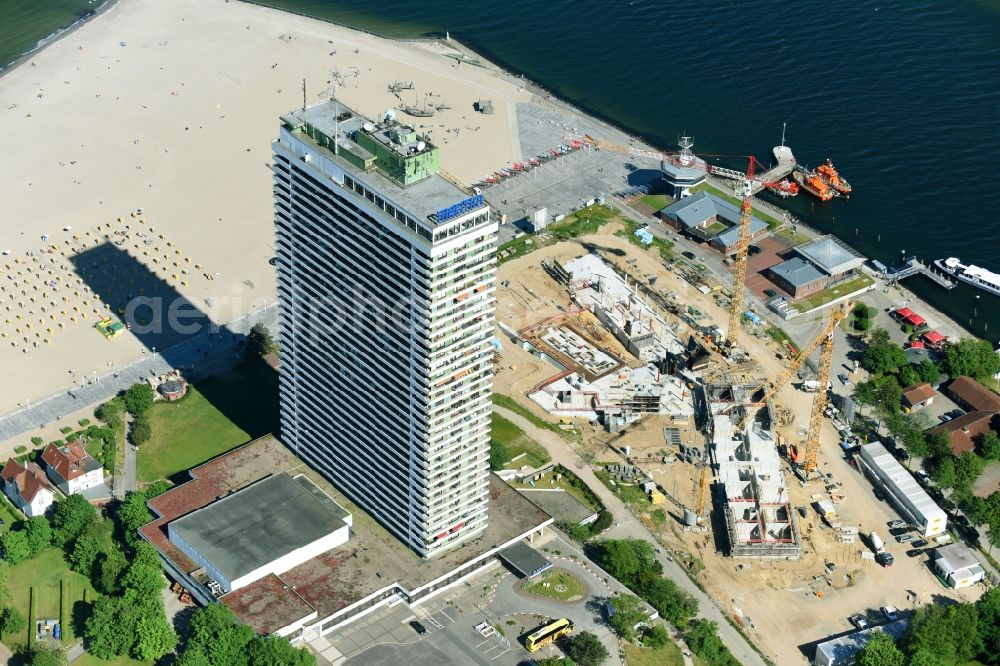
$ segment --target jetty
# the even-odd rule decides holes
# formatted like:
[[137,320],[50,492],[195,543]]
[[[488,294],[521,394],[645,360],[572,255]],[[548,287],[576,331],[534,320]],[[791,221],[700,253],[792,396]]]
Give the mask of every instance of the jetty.
[[[797,164],[792,150],[787,146],[783,144],[774,147],[772,151],[777,163],[761,174],[755,174],[751,184],[751,194],[755,195],[765,188],[764,182],[778,182],[790,175],[794,170]],[[729,180],[741,181],[746,177],[744,172],[734,170],[712,165],[711,174]]]
[[894,269],[885,276],[890,280],[896,282],[917,274],[921,274],[928,278],[943,288],[950,290],[956,286],[957,282],[946,277],[929,266],[920,261],[915,257],[911,257],[899,269]]

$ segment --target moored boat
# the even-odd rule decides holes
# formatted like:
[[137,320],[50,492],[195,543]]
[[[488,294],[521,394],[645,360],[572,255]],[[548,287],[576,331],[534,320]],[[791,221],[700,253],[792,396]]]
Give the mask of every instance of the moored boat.
[[821,200],[822,201],[828,201],[835,197],[834,190],[818,175],[813,171],[808,171],[797,169],[793,171],[792,175],[798,185]]
[[815,173],[827,183],[831,187],[842,194],[847,195],[851,193],[852,189],[851,185],[842,177],[832,163],[832,160],[828,158],[825,163],[815,169]]
[[1000,295],[1000,274],[995,273],[971,264],[966,265],[959,259],[952,256],[944,260],[940,259],[934,260],[934,265],[946,273],[961,281],[996,295]]
[[795,182],[789,181],[787,178],[777,183],[767,185],[768,190],[782,197],[786,197],[796,196],[799,191],[799,185]]

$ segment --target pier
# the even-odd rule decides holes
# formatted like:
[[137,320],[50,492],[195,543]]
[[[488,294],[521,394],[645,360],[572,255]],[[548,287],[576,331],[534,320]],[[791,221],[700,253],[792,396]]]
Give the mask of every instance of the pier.
[[[773,155],[777,161],[775,165],[766,171],[755,175],[751,184],[751,194],[757,194],[765,187],[764,182],[778,182],[790,175],[796,166],[797,162],[790,148],[783,144],[773,148]],[[734,170],[713,166],[710,173],[719,177],[732,180],[741,181],[745,178],[745,173]]]
[[958,284],[954,281],[937,272],[931,267],[921,262],[915,257],[910,257],[902,267],[886,274],[887,278],[892,281],[897,282],[904,279],[919,273],[930,279],[942,287],[949,290],[955,287]]

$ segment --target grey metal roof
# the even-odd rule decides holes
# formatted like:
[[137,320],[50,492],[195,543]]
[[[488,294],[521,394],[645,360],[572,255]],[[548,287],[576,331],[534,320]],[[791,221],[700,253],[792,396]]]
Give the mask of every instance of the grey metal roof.
[[304,476],[293,477],[282,471],[171,522],[168,530],[179,535],[206,558],[214,567],[231,580],[251,572],[297,549],[305,546],[343,527],[348,513]]
[[[731,203],[705,191],[699,191],[672,204],[664,209],[665,214],[674,215],[685,228],[696,227],[714,216],[731,225],[738,225],[741,217],[740,209]],[[765,228],[766,224],[755,216],[751,216],[751,230],[759,231]],[[720,233],[726,233],[732,230],[728,230]]]
[[940,567],[950,572],[954,572],[981,565],[980,563],[967,546],[961,543],[954,543],[937,548],[934,552]]
[[888,451],[881,442],[874,442],[860,447],[860,456],[873,467],[880,469],[885,478],[890,480],[896,491],[905,496],[913,507],[929,522],[933,516],[947,516],[944,512],[918,483],[914,478]]
[[889,635],[896,641],[900,639],[908,624],[907,620],[899,620],[891,623],[855,632],[817,644],[816,662],[820,662],[820,652],[827,657],[822,663],[834,665],[841,665],[851,663],[851,657],[862,650],[866,644],[876,632],[883,632]]
[[799,257],[796,257],[768,269],[774,274],[782,278],[795,287],[804,286],[826,276],[810,263]]
[[795,251],[805,257],[822,270],[831,275],[840,274],[859,267],[864,263],[865,257],[856,253],[850,248],[831,236],[822,236],[795,247]]
[[[401,208],[425,221],[440,211],[469,197],[468,192],[438,173],[404,187],[375,171],[365,172],[344,159],[337,157],[333,152],[314,143],[308,136],[302,134],[295,137],[307,143],[314,149],[333,161],[354,179],[365,184]],[[299,109],[283,117],[311,124],[329,137],[343,137],[338,142],[338,147],[360,154],[364,153],[370,156],[369,152],[346,137],[362,128],[369,120],[349,107],[335,100],[329,100],[303,110]],[[342,121],[337,121],[337,117],[347,112],[353,115]]]
[[[729,247],[734,245],[738,242],[740,233],[739,226],[734,226],[716,235],[714,239],[722,243],[724,247]],[[767,224],[753,216],[750,223],[750,232],[751,236],[760,232],[767,228]]]
[[521,540],[516,544],[507,548],[500,552],[501,558],[514,568],[524,577],[529,578],[552,566],[551,563],[539,552]]

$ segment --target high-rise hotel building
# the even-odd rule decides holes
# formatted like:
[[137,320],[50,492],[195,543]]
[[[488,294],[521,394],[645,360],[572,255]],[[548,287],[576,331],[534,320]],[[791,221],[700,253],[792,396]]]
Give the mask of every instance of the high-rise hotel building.
[[487,523],[497,225],[481,198],[439,172],[439,149],[390,115],[375,123],[333,100],[281,117],[280,137],[273,144],[277,271],[281,329],[280,401],[282,440],[417,553],[427,557],[481,534]]

